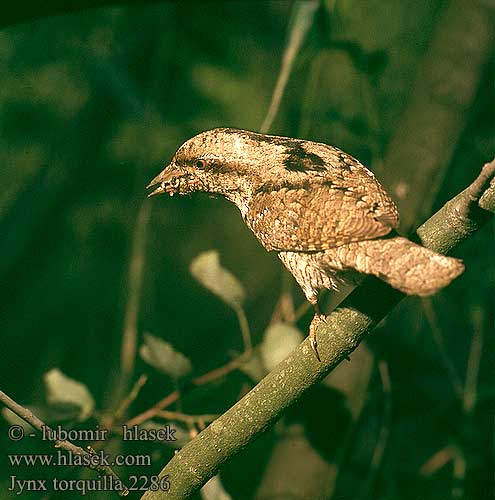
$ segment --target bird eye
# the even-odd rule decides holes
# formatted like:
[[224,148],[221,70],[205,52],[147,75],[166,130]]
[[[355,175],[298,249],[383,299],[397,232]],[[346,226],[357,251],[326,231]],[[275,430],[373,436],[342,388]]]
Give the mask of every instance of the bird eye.
[[200,169],[202,169],[206,167],[206,161],[202,159],[198,159],[195,164],[196,167]]

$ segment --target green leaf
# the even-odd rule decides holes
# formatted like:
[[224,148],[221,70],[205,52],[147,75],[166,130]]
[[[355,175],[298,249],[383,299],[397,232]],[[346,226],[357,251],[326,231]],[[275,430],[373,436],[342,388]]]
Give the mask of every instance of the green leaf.
[[200,254],[191,262],[190,269],[191,274],[206,288],[217,296],[234,309],[240,308],[245,300],[245,292],[244,288],[237,278],[229,271],[221,266],[217,250],[210,250]]
[[95,406],[95,402],[88,388],[83,384],[64,375],[60,370],[55,368],[45,373],[43,379],[45,386],[47,401],[50,405],[72,405],[79,408],[77,419],[83,421],[93,414]]
[[203,500],[232,500],[232,498],[225,490],[221,482],[219,474],[211,478],[200,490],[201,496]]
[[148,333],[144,333],[144,342],[141,346],[139,352],[142,359],[147,363],[159,371],[166,374],[175,379],[183,377],[192,372],[192,366],[190,360],[180,352],[174,349],[171,344],[163,340]]
[[304,339],[304,335],[295,327],[286,323],[276,323],[268,327],[265,332],[264,337],[259,349],[260,349],[261,358],[267,370],[270,371],[291,353],[300,343]]

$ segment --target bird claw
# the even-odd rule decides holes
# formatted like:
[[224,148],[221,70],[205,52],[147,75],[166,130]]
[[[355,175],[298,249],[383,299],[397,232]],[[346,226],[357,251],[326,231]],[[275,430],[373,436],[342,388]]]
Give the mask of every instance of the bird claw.
[[309,339],[311,347],[318,361],[321,362],[321,359],[318,352],[317,345],[316,332],[317,328],[321,322],[326,323],[326,319],[325,315],[321,314],[315,314],[315,315],[310,325],[309,330]]
[[311,334],[309,338],[311,347],[318,361],[321,362],[321,359],[318,352],[317,347],[317,342],[314,334],[312,337]]

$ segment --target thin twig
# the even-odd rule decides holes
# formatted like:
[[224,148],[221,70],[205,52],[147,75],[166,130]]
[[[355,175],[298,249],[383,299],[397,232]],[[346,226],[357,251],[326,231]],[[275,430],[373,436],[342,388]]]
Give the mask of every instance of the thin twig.
[[191,380],[191,384],[183,389],[182,392],[175,390],[159,401],[149,409],[137,415],[126,422],[127,427],[131,427],[135,425],[140,425],[156,416],[167,407],[179,400],[184,393],[191,389],[205,384],[218,379],[239,368],[250,356],[250,352],[246,352],[222,366],[214,369]]
[[147,238],[147,232],[150,213],[150,205],[148,201],[145,201],[140,208],[136,221],[133,238],[128,276],[128,297],[125,311],[124,324],[121,353],[121,377],[119,389],[116,394],[123,394],[126,390],[133,373],[137,349],[137,323],[142,286],[145,257],[145,249]]
[[52,429],[28,409],[20,405],[0,390],[0,401],[9,409],[23,420],[54,442],[54,447],[63,449],[69,453],[77,456],[90,457],[88,460],[82,460],[83,465],[104,475],[111,477],[117,482],[122,485],[122,490],[118,491],[119,496],[127,496],[130,492],[119,477],[110,466],[98,464],[94,450],[91,448],[87,451],[80,447],[75,445],[69,441],[65,440],[60,440],[56,438],[57,432]]
[[421,302],[424,312],[442,361],[449,375],[448,379],[451,383],[456,396],[462,401],[463,397],[463,392],[462,383],[446,347],[441,329],[439,325],[437,317],[430,298],[423,298]]
[[437,452],[424,463],[420,468],[419,473],[427,477],[428,477],[434,474],[440,469],[450,462],[453,462],[453,475],[452,498],[456,499],[464,497],[464,482],[466,470],[466,460],[460,449],[454,445],[448,445]]
[[464,498],[464,484],[467,466],[466,459],[464,455],[460,449],[456,448],[456,452],[453,458],[453,475],[452,498],[455,499],[460,499]]
[[125,425],[128,427],[132,427],[136,425],[140,425],[156,416],[161,410],[169,406],[174,403],[179,399],[181,395],[179,391],[175,390],[158,402],[153,406],[147,410],[139,414],[127,421]]
[[455,451],[453,446],[450,445],[443,448],[437,452],[432,456],[420,467],[419,471],[421,475],[428,477],[434,474],[452,460],[454,459]]
[[477,394],[477,387],[480,363],[483,345],[483,323],[482,310],[478,309],[473,312],[473,334],[471,342],[467,365],[465,382],[463,396],[463,407],[466,414],[471,414],[476,404]]
[[372,459],[372,466],[377,470],[382,461],[389,433],[392,414],[392,400],[391,383],[387,361],[381,360],[378,365],[380,374],[380,378],[382,385],[384,401],[384,413],[382,427]]
[[199,386],[218,379],[239,368],[249,357],[250,353],[249,352],[243,354],[220,367],[216,368],[205,374],[198,377],[192,380],[192,385]]
[[239,306],[235,308],[235,310],[238,320],[242,338],[243,342],[243,347],[245,352],[250,352],[252,349],[252,342],[250,329],[248,321],[245,313],[243,308]]
[[423,245],[427,247],[438,244],[437,251],[444,253],[466,239],[488,220],[490,213],[495,211],[495,196],[485,196],[495,190],[493,179],[495,172],[495,159],[489,163],[485,164],[476,180],[460,194],[448,202],[418,229],[417,233]]
[[261,133],[267,133],[271,127],[280,107],[281,100],[288,82],[289,77],[295,60],[300,50],[306,36],[310,29],[319,6],[319,2],[315,0],[296,2],[295,7],[294,21],[282,59],[282,63],[281,67],[269,107],[267,114],[260,129]]
[[[470,203],[465,205],[464,211],[461,204],[457,210],[460,215],[461,213],[463,219],[469,218],[470,214],[473,209],[477,209],[478,204],[488,196],[492,192],[495,187],[494,177],[495,171],[495,163],[492,159],[492,161],[483,165],[481,172],[473,183],[464,191],[469,198]],[[490,210],[490,208],[481,206],[484,210]]]
[[392,417],[392,402],[390,378],[387,361],[381,360],[378,365],[383,393],[384,403],[382,423],[378,436],[371,460],[369,473],[358,497],[364,499],[368,497],[374,484],[384,456],[386,446],[390,432],[391,421]]
[[114,416],[114,420],[120,420],[126,412],[129,407],[134,401],[137,397],[142,388],[148,380],[147,376],[143,374],[138,379],[135,383],[128,395],[124,398],[115,412]]

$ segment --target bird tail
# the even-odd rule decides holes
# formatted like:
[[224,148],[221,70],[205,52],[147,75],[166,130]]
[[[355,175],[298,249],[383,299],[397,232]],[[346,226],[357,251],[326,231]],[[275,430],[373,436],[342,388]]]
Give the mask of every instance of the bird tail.
[[325,251],[326,254],[337,253],[329,256],[341,262],[345,268],[352,268],[362,273],[376,276],[402,292],[409,295],[427,296],[435,293],[461,274],[465,268],[459,259],[444,256],[401,237],[392,237],[394,238],[362,241],[348,244]]

